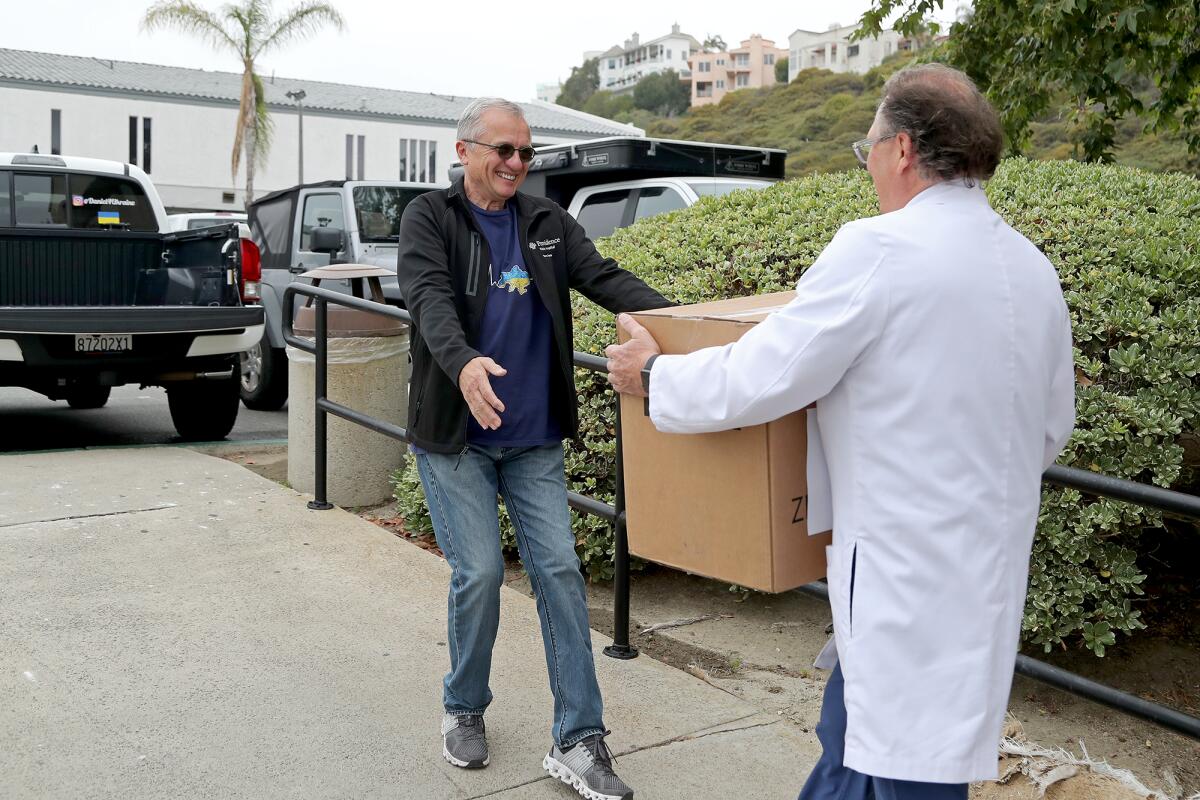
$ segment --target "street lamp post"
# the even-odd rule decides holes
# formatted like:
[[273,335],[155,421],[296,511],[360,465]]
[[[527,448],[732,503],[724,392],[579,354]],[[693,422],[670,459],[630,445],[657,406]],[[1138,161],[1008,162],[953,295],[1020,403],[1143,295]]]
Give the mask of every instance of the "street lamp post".
[[298,159],[299,175],[298,183],[303,184],[303,119],[303,100],[306,96],[306,91],[302,90],[290,91],[286,92],[287,97],[296,101],[298,105],[298,116],[299,134],[298,149],[299,155]]

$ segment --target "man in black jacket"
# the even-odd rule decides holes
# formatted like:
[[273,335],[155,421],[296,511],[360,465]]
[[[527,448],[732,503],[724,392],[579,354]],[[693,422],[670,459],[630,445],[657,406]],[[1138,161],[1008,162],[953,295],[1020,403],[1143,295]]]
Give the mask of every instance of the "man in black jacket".
[[536,597],[554,706],[552,745],[542,766],[592,800],[625,800],[634,794],[613,772],[594,669],[584,587],[570,525],[561,439],[577,435],[578,421],[572,359],[571,288],[615,313],[670,305],[662,296],[597,252],[581,227],[555,202],[517,193],[535,153],[521,106],[491,97],[471,102],[458,123],[456,151],[465,175],[447,189],[427,193],[410,202],[401,222],[398,276],[400,289],[414,320],[408,426],[437,540],[452,570],[448,608],[449,672],[444,679],[443,755],[454,766],[480,769],[489,761],[482,715],[493,698],[487,683],[499,618],[499,591],[503,577],[496,497],[502,495],[515,530],[519,551]]

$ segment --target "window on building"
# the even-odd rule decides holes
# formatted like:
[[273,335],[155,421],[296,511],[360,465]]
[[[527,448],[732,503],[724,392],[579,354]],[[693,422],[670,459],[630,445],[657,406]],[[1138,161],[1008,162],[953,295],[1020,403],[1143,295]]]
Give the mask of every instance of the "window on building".
[[418,140],[409,140],[409,170],[408,181],[416,181],[419,170],[418,159]]
[[672,57],[672,52],[670,48],[666,49],[666,59],[670,60]]
[[427,140],[421,140],[419,146],[419,165],[418,180],[422,182],[428,182],[427,169],[427,150],[428,144]]
[[711,71],[711,63],[706,61],[701,61],[697,66],[697,71],[700,72],[707,73]]
[[764,65],[773,65],[775,62],[775,54],[769,53],[764,55]]
[[722,79],[717,79],[714,86],[718,89],[725,89],[725,81]]
[[428,180],[431,184],[437,182],[436,155],[437,142],[433,140],[429,140],[429,147],[428,172]]
[[712,97],[712,89],[713,85],[712,82],[698,82],[695,84],[696,88],[696,97]]
[[349,180],[353,179],[354,138],[352,134],[345,134],[345,179]]
[[408,159],[407,155],[408,147],[408,139],[402,137],[399,141],[399,180],[403,181],[407,179],[407,171]]
[[608,70],[612,70],[616,69],[616,59],[611,57],[608,61]]
[[26,225],[43,226],[67,226],[67,213],[66,174],[22,174],[18,173],[13,175],[13,182],[15,205],[15,224],[19,226]]
[[859,55],[860,46],[857,44],[853,44],[848,46],[847,53],[847,57],[854,57]]
[[750,57],[748,53],[739,53],[734,56],[736,66],[749,66],[750,61]]
[[740,88],[749,86],[749,75],[745,73],[740,73],[735,76],[735,86]]
[[312,229],[317,228],[328,227],[346,230],[341,196],[337,194],[312,194],[305,198],[302,219],[300,250],[305,251],[310,250]]
[[62,150],[61,141],[61,109],[51,109],[51,153],[57,155],[61,154]]
[[138,164],[138,116],[129,116],[129,136],[128,163],[134,166]]
[[360,134],[357,138],[357,180],[365,180],[365,136]]
[[152,172],[151,163],[152,123],[151,118],[142,118],[142,131],[143,135],[142,144],[142,169],[148,174]]
[[717,58],[716,60],[716,64],[720,66],[722,66],[726,64],[726,60],[723,58]]

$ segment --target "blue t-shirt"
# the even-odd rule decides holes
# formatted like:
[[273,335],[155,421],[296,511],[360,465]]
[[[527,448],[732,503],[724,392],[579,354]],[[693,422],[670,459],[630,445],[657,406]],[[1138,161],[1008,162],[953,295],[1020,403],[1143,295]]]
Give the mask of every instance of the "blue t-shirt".
[[471,415],[468,419],[467,442],[478,445],[513,447],[536,446],[562,441],[561,427],[550,406],[551,379],[557,364],[551,320],[527,269],[518,234],[516,209],[511,202],[501,211],[486,211],[472,204],[471,209],[490,249],[489,287],[477,342],[473,342],[474,348],[507,370],[504,376],[489,376],[492,389],[505,405],[499,430],[484,430]]

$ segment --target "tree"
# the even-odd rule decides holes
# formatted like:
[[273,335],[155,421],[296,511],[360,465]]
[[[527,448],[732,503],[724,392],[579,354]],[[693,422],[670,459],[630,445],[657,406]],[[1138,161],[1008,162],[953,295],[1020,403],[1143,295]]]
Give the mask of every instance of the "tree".
[[706,36],[701,46],[703,52],[724,52],[728,49],[725,40],[718,34]]
[[235,180],[244,153],[246,169],[245,200],[247,205],[253,200],[255,168],[265,166],[269,152],[272,129],[262,81],[255,68],[255,60],[265,52],[277,49],[288,43],[313,35],[327,24],[343,31],[344,19],[331,5],[321,2],[302,2],[279,17],[271,16],[271,0],[241,0],[240,4],[227,3],[214,13],[188,0],[161,0],[147,9],[141,27],[148,32],[168,27],[196,35],[219,49],[234,51],[243,64],[243,77],[231,159],[231,171]]
[[633,93],[633,105],[638,108],[650,111],[660,116],[673,116],[683,113],[690,105],[691,99],[689,86],[681,81],[677,72],[671,68],[662,72],[649,75],[643,78],[635,85]]
[[[1012,148],[1018,151],[1027,143],[1030,123],[1052,108],[1057,99],[1065,95],[1071,102],[1080,156],[1085,160],[1112,161],[1118,122],[1128,114],[1141,119],[1147,132],[1181,131],[1191,153],[1200,153],[1200,41],[1200,4],[1193,0],[1166,0],[1145,4],[1122,0],[1079,0],[1048,3],[1043,0],[976,0],[972,10],[951,26],[947,52],[950,62],[974,78],[998,107]],[[907,35],[918,32],[927,14],[943,6],[943,0],[873,0],[874,6],[862,16],[859,37],[879,34],[884,20],[903,8],[895,29]],[[1149,83],[1155,88],[1152,93],[1138,92],[1139,86]]]
[[787,57],[776,59],[774,68],[775,70],[775,79],[777,83],[788,83],[789,62]]
[[634,109],[634,99],[628,94],[618,95],[606,90],[600,90],[593,93],[584,104],[581,110],[585,112],[609,119],[616,119],[617,115]]
[[576,109],[581,109],[588,100],[599,88],[598,59],[593,58],[585,61],[581,66],[572,68],[571,74],[563,84],[560,92],[556,100],[557,104]]

